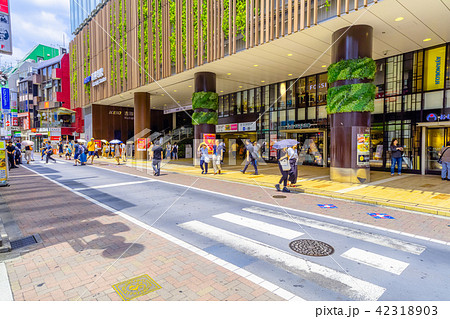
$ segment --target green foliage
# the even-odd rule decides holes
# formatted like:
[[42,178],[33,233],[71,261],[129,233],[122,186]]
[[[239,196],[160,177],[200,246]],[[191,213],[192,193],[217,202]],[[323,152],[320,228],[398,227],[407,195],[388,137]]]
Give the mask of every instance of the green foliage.
[[217,125],[218,123],[218,116],[217,112],[194,112],[192,115],[192,123],[193,125],[206,124],[212,124]]
[[354,59],[348,60],[342,60],[329,66],[328,69],[328,83],[332,83],[339,80],[362,79],[368,79],[372,80],[375,78],[376,68],[376,64],[374,60],[370,58],[365,57],[365,58]]
[[[84,61],[84,78],[88,77],[91,73],[90,56],[90,30],[88,26],[86,34],[84,38],[84,46],[86,49],[86,57]],[[89,101],[91,97],[91,83],[88,83],[84,85],[85,93],[87,94]]]
[[[246,25],[246,0],[236,0],[236,22],[235,20],[236,28],[236,35],[243,34],[243,40],[246,41],[245,27]],[[230,5],[231,0],[224,0],[224,11],[222,25],[222,31],[223,29],[225,39],[229,39],[229,27]],[[232,28],[233,26],[233,20],[232,22]]]
[[376,90],[376,86],[372,83],[360,83],[356,84],[346,85],[328,88],[327,101],[328,101],[327,108],[328,115],[329,114],[348,112],[372,112],[374,109],[374,99]]
[[72,48],[71,61],[72,59],[72,76],[71,80],[72,88],[72,96],[75,104],[76,102],[78,97],[77,84],[77,61],[76,57],[77,53],[77,46],[74,44]]
[[144,35],[143,33],[144,39],[144,66],[145,78],[145,82],[149,82],[149,51],[148,45],[149,40],[148,36],[149,26],[149,15],[148,2],[149,1],[145,0],[143,2],[143,9],[142,7],[143,15],[143,19]]
[[197,93],[193,93],[192,100],[192,106],[194,110],[200,108],[210,109],[216,111],[218,108],[218,94],[213,92],[195,92]]

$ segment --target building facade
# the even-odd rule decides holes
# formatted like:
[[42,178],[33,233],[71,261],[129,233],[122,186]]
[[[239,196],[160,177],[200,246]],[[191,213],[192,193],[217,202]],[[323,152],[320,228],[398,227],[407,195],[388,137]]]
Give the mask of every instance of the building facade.
[[[214,74],[214,91],[219,94],[218,122],[213,133],[226,140],[246,138],[257,139],[265,146],[263,155],[266,160],[274,160],[275,153],[269,149],[274,141],[287,137],[296,138],[301,142],[305,163],[328,167],[330,154],[330,124],[326,109],[328,92],[327,69],[331,62],[332,35],[334,31],[357,24],[373,27],[373,44],[372,55],[377,64],[375,109],[371,116],[371,147],[370,164],[372,168],[389,169],[390,154],[387,150],[392,138],[399,138],[406,147],[404,166],[412,172],[431,173],[437,170],[435,150],[447,139],[446,123],[443,119],[448,107],[448,46],[450,36],[443,22],[450,18],[449,8],[434,0],[424,7],[421,0],[399,1],[388,0],[378,1],[311,1],[206,1],[181,0],[177,1],[109,0],[79,31],[70,45],[72,105],[92,113],[95,106],[133,108],[135,120],[141,109],[146,113],[147,109],[137,104],[136,94],[144,92],[150,94],[148,109],[151,118],[155,111],[189,107],[192,103],[192,95],[199,87],[195,74],[206,72]],[[173,113],[169,129],[176,129],[192,111]],[[435,85],[437,73],[440,81]]]

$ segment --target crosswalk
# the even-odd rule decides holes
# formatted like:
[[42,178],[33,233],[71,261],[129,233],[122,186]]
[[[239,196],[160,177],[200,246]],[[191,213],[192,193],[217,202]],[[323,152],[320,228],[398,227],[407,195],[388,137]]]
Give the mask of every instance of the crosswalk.
[[[205,220],[193,220],[180,224],[179,227],[209,239],[252,257],[270,263],[276,267],[333,291],[352,300],[371,301],[378,300],[387,289],[378,283],[373,283],[350,274],[340,263],[346,260],[352,268],[361,270],[352,273],[360,273],[362,268],[366,267],[368,271],[380,271],[390,276],[400,276],[410,266],[408,262],[392,258],[392,251],[397,251],[401,258],[405,259],[404,255],[420,255],[426,250],[424,246],[385,236],[312,219],[296,216],[291,216],[283,212],[254,206],[244,208],[238,212],[233,213],[227,212],[216,214]],[[344,252],[340,248],[338,254],[314,259],[295,253],[288,248],[289,242],[295,239],[311,239],[308,229],[312,229],[329,232],[348,239],[357,247],[349,247]],[[380,246],[382,251],[389,250],[391,253],[390,257],[380,254],[379,249],[375,252],[362,249],[364,245],[372,247]],[[333,262],[323,263],[324,258],[331,258]]]

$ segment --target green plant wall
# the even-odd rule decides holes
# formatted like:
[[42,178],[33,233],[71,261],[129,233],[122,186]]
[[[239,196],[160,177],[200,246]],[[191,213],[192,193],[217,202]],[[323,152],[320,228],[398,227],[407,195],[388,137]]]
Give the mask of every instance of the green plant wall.
[[218,116],[217,112],[194,112],[192,115],[192,124],[195,125],[206,124],[210,124],[217,125],[218,123]]
[[[84,39],[84,46],[86,50],[86,57],[84,60],[84,78],[89,77],[91,73],[91,69],[90,48],[90,30],[88,26]],[[89,101],[91,98],[91,82],[84,84],[84,89]]]
[[71,84],[72,82],[72,95],[74,103],[78,102],[77,101],[78,96],[77,75],[77,46],[74,44],[72,47],[71,59],[72,73]]
[[217,93],[211,92],[194,92],[192,98],[192,106],[193,110],[200,108],[206,109],[210,109],[216,111],[218,108],[219,103],[218,100],[219,95]]
[[369,57],[356,59],[346,60],[340,61],[329,66],[328,71],[328,83],[332,84],[338,81],[355,80],[356,83],[351,84],[345,83],[339,83],[335,86],[330,86],[327,95],[327,110],[328,114],[348,112],[372,112],[374,109],[374,102],[376,91],[376,86],[370,82],[374,79],[376,71],[376,63]]

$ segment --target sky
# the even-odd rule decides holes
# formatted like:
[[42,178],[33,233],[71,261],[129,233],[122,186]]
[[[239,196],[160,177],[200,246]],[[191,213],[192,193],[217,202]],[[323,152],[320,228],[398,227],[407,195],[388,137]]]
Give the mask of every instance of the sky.
[[16,64],[17,60],[21,60],[35,45],[42,44],[59,47],[63,45],[63,36],[65,39],[65,46],[68,47],[68,43],[72,38],[70,31],[70,21],[69,16],[70,7],[69,0],[9,0],[10,7],[13,50],[13,55],[11,56],[1,54],[0,66],[6,63],[11,63]]

